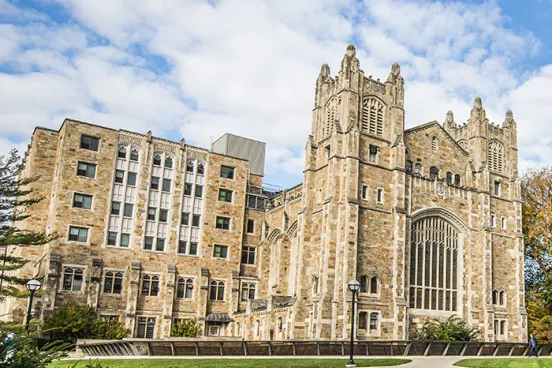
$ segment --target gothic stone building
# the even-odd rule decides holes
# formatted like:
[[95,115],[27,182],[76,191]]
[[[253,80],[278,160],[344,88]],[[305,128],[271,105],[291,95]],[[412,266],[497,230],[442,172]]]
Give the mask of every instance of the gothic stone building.
[[[141,134],[66,119],[59,131],[36,127],[25,160],[25,175],[40,175],[33,188],[46,199],[35,206],[21,227],[61,234],[59,239],[42,247],[17,250],[31,261],[21,273],[43,278],[44,292],[32,308],[40,317],[69,301],[94,306],[102,317],[123,320],[134,337],[167,338],[178,319],[197,318],[202,336],[224,336],[249,339],[342,339],[350,336],[351,294],[346,286],[350,279],[360,280],[356,325],[359,339],[408,339],[410,328],[430,319],[457,315],[481,331],[482,341],[526,341],[527,319],[524,303],[521,211],[516,124],[510,111],[501,126],[489,122],[478,97],[466,123],[456,124],[451,111],[442,125],[435,121],[405,130],[404,83],[398,64],[394,64],[387,80],[383,82],[364,75],[351,44],[343,57],[339,74],[332,78],[328,65],[323,65],[316,84],[311,134],[307,137],[303,183],[280,192],[263,188],[264,143],[226,134],[208,150]],[[7,300],[2,307],[17,321],[23,318],[26,300]]]

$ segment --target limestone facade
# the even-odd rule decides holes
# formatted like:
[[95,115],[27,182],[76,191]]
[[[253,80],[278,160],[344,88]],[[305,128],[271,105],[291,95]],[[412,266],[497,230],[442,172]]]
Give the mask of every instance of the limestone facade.
[[[346,286],[350,279],[360,280],[356,332],[359,339],[409,339],[409,329],[429,319],[457,315],[481,331],[482,341],[527,341],[527,327],[523,283],[523,252],[516,124],[510,111],[502,125],[489,124],[480,98],[476,98],[467,123],[457,124],[451,111],[442,124],[435,121],[404,130],[404,80],[396,63],[385,82],[366,76],[359,66],[354,46],[348,45],[338,76],[332,77],[328,65],[323,65],[316,82],[312,130],[307,140],[303,183],[282,191],[263,189],[263,176],[250,173],[247,160],[143,134],[106,128],[66,119],[59,131],[36,128],[26,156],[26,175],[41,175],[35,185],[39,194],[47,198],[32,209],[32,218],[23,226],[60,234],[60,239],[43,247],[23,249],[23,256],[32,259],[22,273],[44,277],[44,293],[33,308],[40,316],[69,301],[95,306],[99,314],[122,320],[136,337],[168,337],[176,319],[197,317],[202,336],[222,336],[250,339],[342,339],[350,337],[351,293]],[[26,307],[24,301],[8,301],[2,306],[20,320]],[[90,209],[75,206],[75,194],[92,195]],[[82,148],[83,136],[97,138],[98,149]],[[87,177],[88,164],[95,165],[94,174]]]

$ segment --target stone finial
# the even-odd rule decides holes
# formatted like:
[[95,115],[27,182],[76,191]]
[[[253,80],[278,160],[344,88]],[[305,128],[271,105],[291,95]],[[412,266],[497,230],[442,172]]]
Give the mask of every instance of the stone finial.
[[346,51],[346,55],[350,57],[351,57],[355,56],[356,52],[356,49],[354,45],[353,44],[349,44],[347,47]]
[[180,143],[180,146],[183,150],[185,147],[185,140],[186,139],[182,138],[179,143]]
[[150,142],[152,141],[152,131],[150,130],[146,133],[147,137],[147,141]]
[[486,119],[485,116],[485,111],[482,106],[482,100],[480,97],[476,97],[474,101],[474,105],[471,111],[471,114],[470,121],[479,121],[479,120],[483,121]]
[[400,66],[398,62],[394,62],[396,63],[393,63],[391,71],[387,80],[389,82],[393,82],[399,78],[400,76]]
[[329,76],[330,74],[330,69],[328,64],[324,63],[321,67],[320,75],[323,76]]
[[474,108],[481,109],[482,109],[482,100],[479,96],[475,98],[474,103]]
[[454,116],[452,111],[450,110],[449,110],[446,115],[446,122],[449,123],[454,123]]
[[506,116],[505,119],[503,123],[503,127],[508,127],[512,125],[515,125],[515,121],[513,117],[513,114],[511,110],[509,110],[506,112]]

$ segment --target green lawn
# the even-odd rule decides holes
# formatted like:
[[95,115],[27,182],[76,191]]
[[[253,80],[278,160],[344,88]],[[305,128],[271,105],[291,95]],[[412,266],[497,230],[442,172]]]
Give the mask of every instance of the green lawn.
[[455,366],[464,367],[491,368],[527,368],[548,367],[552,368],[552,359],[530,358],[524,357],[526,358],[516,358],[508,359],[510,358],[498,359],[468,359],[459,361],[454,364]]
[[[122,359],[112,360],[99,360],[103,368],[308,368],[332,368],[336,367],[343,368],[348,360],[345,358],[341,359],[140,359],[126,360]],[[359,359],[355,361],[358,367],[370,367],[393,366],[409,363],[411,360],[403,359]],[[72,367],[76,361],[59,361],[52,364],[51,368],[62,368]],[[76,367],[83,367],[89,361],[82,361]]]

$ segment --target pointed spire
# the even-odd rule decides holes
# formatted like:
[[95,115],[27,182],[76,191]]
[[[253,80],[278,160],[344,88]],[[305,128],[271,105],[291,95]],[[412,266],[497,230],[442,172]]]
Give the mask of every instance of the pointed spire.
[[482,101],[481,96],[480,98],[479,96],[475,98],[474,103],[474,108],[481,109],[482,109]]
[[446,129],[451,129],[456,128],[456,124],[454,121],[454,116],[452,111],[450,110],[449,110],[446,115],[446,117],[445,121],[443,125],[445,128]]
[[325,77],[330,75],[330,70],[329,65],[325,63],[321,66],[320,75]]
[[480,97],[476,97],[474,101],[474,105],[471,111],[471,115],[470,120],[472,121],[479,120],[481,119],[482,121],[486,119],[485,115],[486,115],[485,111],[483,108],[482,104],[482,100]]
[[347,47],[346,51],[346,55],[349,57],[354,57],[356,54],[356,49],[354,45],[353,44],[349,44]]

